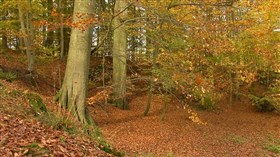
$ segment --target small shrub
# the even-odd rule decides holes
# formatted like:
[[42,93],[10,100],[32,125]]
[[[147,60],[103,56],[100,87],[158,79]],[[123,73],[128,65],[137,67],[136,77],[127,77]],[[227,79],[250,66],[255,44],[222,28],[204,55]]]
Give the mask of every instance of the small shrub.
[[250,99],[257,110],[257,111],[262,112],[271,112],[275,110],[276,109],[275,106],[277,104],[273,103],[272,99],[266,96],[262,97],[258,97],[251,94],[248,95],[249,99]]
[[208,94],[205,95],[205,96],[200,99],[198,107],[199,109],[211,111],[215,111],[216,107],[216,105],[212,97]]
[[216,107],[216,101],[219,99],[217,95],[210,93],[207,91],[206,92],[202,86],[200,90],[200,88],[198,88],[195,90],[194,91],[194,96],[195,102],[196,100],[199,104],[198,103],[198,108],[202,110],[215,111]]

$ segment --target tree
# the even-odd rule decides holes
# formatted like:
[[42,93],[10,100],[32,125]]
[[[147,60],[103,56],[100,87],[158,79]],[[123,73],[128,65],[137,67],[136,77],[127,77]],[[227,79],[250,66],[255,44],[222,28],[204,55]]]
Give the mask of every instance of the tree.
[[[44,42],[44,46],[48,47],[52,45],[54,40],[54,31],[52,30],[48,30],[46,36],[46,38]],[[47,16],[44,18],[48,18],[49,17],[50,19],[50,13],[52,12],[53,8],[53,0],[47,0],[46,4],[45,8],[46,7],[48,11],[45,16]],[[46,28],[49,29],[51,28]]]
[[31,2],[30,0],[26,0],[24,1],[18,1],[18,3],[19,19],[21,27],[21,32],[23,36],[24,44],[27,56],[28,62],[28,67],[27,69],[31,74],[34,70],[35,54],[35,50],[33,46],[34,40],[34,31],[32,23],[32,16],[30,12],[31,8]]
[[93,21],[93,14],[95,6],[93,0],[75,0],[74,4],[74,8],[72,30],[70,40],[70,44],[65,75],[62,87],[59,93],[59,103],[60,107],[68,110],[73,113],[78,120],[85,124],[93,124],[93,121],[90,116],[87,109],[86,104],[87,90],[89,69],[90,53],[91,41],[92,29],[91,25]]
[[114,104],[118,107],[122,109],[128,109],[128,106],[126,100],[126,71],[127,73],[126,65],[127,53],[126,55],[127,45],[127,38],[126,29],[125,25],[120,22],[125,19],[127,14],[126,9],[126,4],[125,0],[117,0],[115,4],[115,15],[117,15],[113,20],[113,28],[115,29],[113,35],[113,92]]
[[[5,29],[3,27],[1,31],[2,31],[2,50],[5,51],[8,47],[8,46],[7,43],[8,45],[7,37],[5,33]],[[3,9],[1,13],[4,14],[2,16],[2,20],[5,21],[6,19],[7,14],[7,10],[5,9]],[[1,3],[4,3],[4,0],[2,0]]]

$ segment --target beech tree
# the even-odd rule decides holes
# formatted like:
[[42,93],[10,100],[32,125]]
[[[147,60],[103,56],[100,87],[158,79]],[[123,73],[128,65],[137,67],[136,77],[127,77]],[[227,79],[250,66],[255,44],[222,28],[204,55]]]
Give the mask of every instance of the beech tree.
[[18,1],[18,5],[19,19],[21,27],[20,29],[23,37],[24,45],[26,51],[28,63],[28,67],[27,69],[31,74],[34,70],[35,54],[35,50],[33,45],[34,43],[34,39],[35,33],[34,35],[34,30],[31,20],[32,22],[32,14],[30,13],[31,7],[31,2],[30,0],[26,0],[24,1]]
[[91,25],[93,21],[93,16],[95,5],[93,0],[75,0],[74,4],[74,8],[72,30],[70,40],[70,44],[65,75],[62,87],[59,93],[59,103],[60,107],[68,110],[74,114],[77,119],[86,124],[93,124],[93,121],[90,116],[87,109],[86,102],[88,83],[89,66],[91,41],[92,29]]
[[127,6],[125,0],[116,0],[115,5],[115,13],[116,17],[113,20],[113,28],[115,28],[113,35],[113,90],[114,104],[118,107],[122,109],[128,109],[126,98],[125,93],[126,95],[126,70],[127,72],[126,66],[127,52],[126,54],[127,46],[127,40],[126,29],[125,25],[120,22],[125,19],[127,14],[126,8]]

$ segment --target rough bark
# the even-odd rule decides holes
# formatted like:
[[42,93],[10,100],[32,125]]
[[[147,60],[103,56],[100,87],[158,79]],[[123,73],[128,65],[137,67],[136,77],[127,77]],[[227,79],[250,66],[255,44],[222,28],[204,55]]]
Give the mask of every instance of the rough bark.
[[[70,39],[70,44],[65,75],[62,87],[59,94],[59,101],[60,107],[68,110],[74,114],[78,120],[79,120],[83,123],[88,124],[94,124],[88,112],[86,104],[87,91],[89,70],[90,54],[92,27],[89,27],[84,30],[80,30],[80,29],[73,26]],[[74,5],[74,9],[73,22],[75,23],[81,20],[75,14],[84,13],[91,17],[94,10],[94,5],[93,0],[75,0]]]
[[128,109],[128,106],[126,100],[126,70],[127,72],[126,65],[126,60],[127,56],[126,52],[127,48],[127,38],[125,25],[122,25],[121,22],[122,19],[126,18],[126,11],[124,11],[126,4],[125,0],[117,0],[115,4],[115,14],[117,14],[122,13],[116,17],[113,21],[113,28],[115,28],[113,35],[113,93],[114,105],[122,109]]

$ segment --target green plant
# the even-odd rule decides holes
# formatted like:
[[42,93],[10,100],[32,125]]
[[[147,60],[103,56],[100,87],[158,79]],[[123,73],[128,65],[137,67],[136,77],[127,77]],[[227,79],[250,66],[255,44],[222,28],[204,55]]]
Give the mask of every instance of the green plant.
[[211,111],[215,111],[216,107],[216,105],[212,97],[208,94],[205,95],[205,96],[200,99],[198,108],[201,109]]
[[198,104],[198,109],[211,111],[215,111],[216,107],[216,102],[218,98],[216,95],[209,92],[207,92],[202,88],[204,87],[199,88],[198,86],[194,91],[194,98],[196,102],[197,100]]
[[36,142],[29,144],[26,146],[24,147],[27,148],[28,148],[28,152],[25,152],[27,153],[23,155],[29,156],[31,155],[33,157],[39,156],[45,154],[49,154],[50,152],[50,150],[49,149],[45,147],[42,147]]
[[227,139],[232,142],[236,144],[241,144],[245,143],[246,139],[244,137],[237,135],[230,135],[230,137],[229,135]]
[[267,96],[262,97],[258,97],[251,94],[248,95],[248,96],[251,101],[252,101],[253,105],[254,106],[255,106],[258,111],[263,112],[270,112],[275,110],[276,109],[275,106],[277,105],[273,100],[273,99]]
[[75,123],[75,122],[68,118],[59,114],[48,112],[50,113],[46,113],[40,114],[37,118],[38,120],[43,123],[53,127],[54,129],[61,130],[68,132],[70,134],[76,134],[80,131],[78,131],[78,127]]
[[64,137],[60,137],[60,142],[64,144],[65,144],[65,138]]
[[280,144],[278,145],[268,144],[270,145],[266,145],[265,148],[266,149],[269,151],[274,152],[272,153],[280,154]]
[[8,92],[11,97],[15,98],[20,96],[24,94],[20,91],[15,89],[11,90],[13,91]]
[[264,149],[265,149],[276,154],[280,154],[280,138],[276,138],[275,136],[271,135],[270,135],[267,142],[266,143],[264,147]]
[[17,78],[17,75],[15,73],[11,72],[4,72],[1,68],[0,70],[0,79],[1,79],[11,82]]

